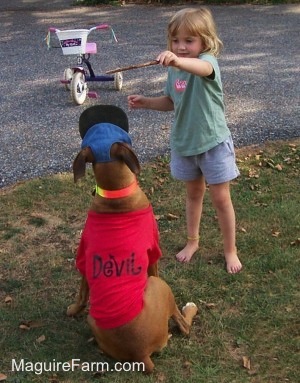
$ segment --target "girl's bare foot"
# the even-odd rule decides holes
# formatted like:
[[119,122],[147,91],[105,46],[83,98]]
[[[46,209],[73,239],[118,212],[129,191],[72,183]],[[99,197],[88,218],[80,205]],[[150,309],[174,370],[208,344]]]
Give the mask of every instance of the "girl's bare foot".
[[191,259],[195,252],[199,249],[198,240],[188,240],[188,241],[185,247],[176,255],[176,259],[180,262],[184,263],[188,263]]
[[225,254],[227,272],[231,274],[235,274],[241,271],[242,267],[242,265],[236,253],[232,253],[230,254]]

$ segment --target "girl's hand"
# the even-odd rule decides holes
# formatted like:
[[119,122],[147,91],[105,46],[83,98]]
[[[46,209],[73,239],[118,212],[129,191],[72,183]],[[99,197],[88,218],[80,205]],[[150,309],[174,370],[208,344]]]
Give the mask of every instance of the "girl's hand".
[[128,104],[129,110],[142,108],[145,109],[150,109],[160,111],[170,111],[174,110],[174,105],[172,100],[167,96],[147,97],[140,95],[131,95],[129,96],[128,97]]
[[146,106],[146,99],[144,96],[140,95],[132,95],[128,96],[128,105],[129,109],[134,109],[145,108]]
[[169,51],[165,51],[161,53],[160,53],[156,59],[161,64],[164,66],[171,66],[178,67],[179,65],[179,58],[173,52]]
[[[173,52],[169,51],[164,51],[157,56],[156,60],[161,64],[165,66],[171,66],[195,75],[203,77],[207,77],[214,74],[214,69],[211,63],[207,61],[199,59],[198,57],[180,57],[176,56]],[[214,79],[214,77],[211,78]]]

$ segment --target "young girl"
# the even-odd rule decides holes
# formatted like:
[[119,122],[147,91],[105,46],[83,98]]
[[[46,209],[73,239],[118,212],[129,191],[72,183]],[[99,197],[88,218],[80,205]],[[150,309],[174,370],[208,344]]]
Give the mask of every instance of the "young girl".
[[209,185],[209,192],[213,205],[216,210],[223,239],[224,253],[228,273],[237,273],[241,270],[242,266],[237,254],[235,232],[235,214],[230,195],[230,181],[239,175],[235,160],[234,148],[230,132],[225,121],[222,86],[219,67],[216,58],[222,46],[222,42],[218,38],[213,18],[211,12],[206,8],[201,7],[196,9],[183,9],[176,13],[169,22],[168,29],[168,49],[158,55],[157,60],[161,64],[168,67],[168,77],[164,95],[157,97],[147,97],[140,95],[130,95],[128,99],[129,109],[135,109],[142,108],[163,111],[175,111],[175,117],[171,132],[171,172],[174,177],[185,182],[186,188],[186,205],[187,239],[186,246],[175,256],[179,262],[189,262],[199,247],[199,231],[203,200],[206,189],[206,181]]

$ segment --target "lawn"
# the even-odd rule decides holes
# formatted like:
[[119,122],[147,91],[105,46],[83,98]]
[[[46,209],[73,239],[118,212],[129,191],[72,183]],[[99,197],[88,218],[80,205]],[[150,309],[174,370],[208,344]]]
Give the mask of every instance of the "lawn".
[[[160,157],[143,166],[139,181],[152,203],[160,229],[163,258],[160,263],[160,276],[170,284],[180,308],[188,301],[195,301],[199,309],[189,338],[183,338],[170,321],[170,330],[173,335],[167,348],[153,358],[156,368],[154,373],[148,376],[136,371],[112,371],[116,363],[100,353],[83,316],[72,320],[65,315],[67,306],[74,301],[80,279],[74,267],[74,256],[91,198],[93,178],[90,172],[84,182],[74,186],[71,174],[63,174],[31,180],[0,191],[0,351],[0,381],[29,383],[40,382],[129,382],[262,383],[297,382],[299,378],[300,325],[299,316],[300,244],[299,171],[300,139],[286,142],[275,142],[239,149],[237,155],[241,176],[232,183],[232,195],[237,217],[237,242],[239,255],[244,267],[239,275],[230,275],[225,272],[220,234],[216,218],[207,193],[201,225],[201,247],[189,264],[180,264],[175,259],[175,254],[184,245],[185,235],[184,186],[170,177],[167,157]],[[81,365],[70,371],[44,371],[39,375],[37,368],[42,364],[66,363],[73,360],[80,360]],[[83,367],[86,362],[104,362],[104,371],[86,371]],[[35,372],[31,367],[35,364]]]

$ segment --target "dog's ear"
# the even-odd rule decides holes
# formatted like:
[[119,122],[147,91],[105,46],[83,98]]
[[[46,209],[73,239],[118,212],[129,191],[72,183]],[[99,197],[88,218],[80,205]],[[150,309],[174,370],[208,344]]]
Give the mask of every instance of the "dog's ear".
[[86,164],[88,162],[92,163],[94,161],[94,157],[92,152],[90,148],[86,147],[87,148],[82,149],[77,155],[73,163],[73,169],[74,181],[75,183],[81,178],[85,176]]
[[112,159],[116,159],[124,162],[134,174],[138,175],[140,173],[141,167],[140,169],[140,164],[136,155],[129,145],[125,143],[124,143],[119,142],[112,145],[110,154]]

